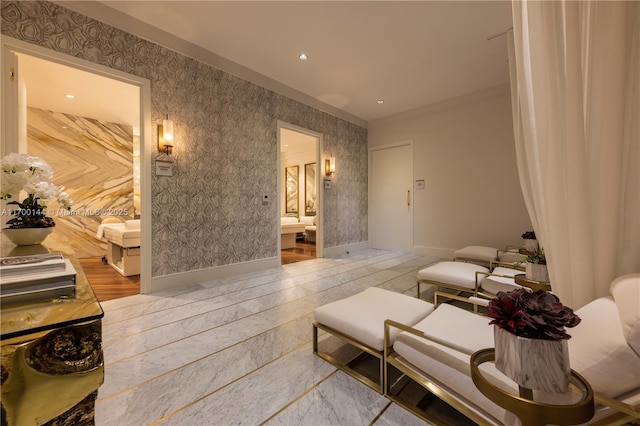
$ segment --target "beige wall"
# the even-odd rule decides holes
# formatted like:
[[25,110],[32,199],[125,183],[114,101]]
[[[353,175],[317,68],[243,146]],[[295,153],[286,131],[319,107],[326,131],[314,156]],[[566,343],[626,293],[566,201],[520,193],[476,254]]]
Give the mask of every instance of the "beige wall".
[[508,244],[521,244],[520,235],[531,227],[519,185],[514,146],[509,87],[504,85],[386,118],[370,122],[368,139],[370,148],[409,140],[414,140],[414,180],[425,180],[425,190],[414,190],[414,253],[434,256],[449,257],[454,249],[469,245],[487,245],[500,248]]

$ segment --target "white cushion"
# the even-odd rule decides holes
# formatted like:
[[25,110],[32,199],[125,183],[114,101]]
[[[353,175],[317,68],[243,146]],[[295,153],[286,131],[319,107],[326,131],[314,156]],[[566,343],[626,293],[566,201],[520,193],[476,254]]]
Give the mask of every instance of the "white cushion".
[[481,285],[482,289],[491,294],[495,295],[500,291],[507,292],[523,286],[516,284],[513,278],[515,275],[524,273],[523,271],[504,267],[497,267],[492,271],[492,275],[485,276],[481,281]]
[[482,246],[468,246],[463,248],[459,249],[454,252],[454,259],[469,259],[480,260],[488,263],[488,262],[497,260],[497,255],[498,249],[490,247]]
[[618,278],[614,280],[611,286],[611,292],[617,306],[623,329],[623,334],[627,342],[636,353],[640,356],[640,274],[629,274]]
[[417,329],[424,332],[425,336],[437,342],[469,355],[481,349],[489,348],[494,346],[493,331],[493,327],[488,325],[492,318],[475,314],[448,304],[440,304],[436,310],[423,320],[416,324],[413,328]]
[[419,271],[416,278],[421,281],[428,281],[451,285],[467,289],[475,289],[476,279],[476,272],[489,272],[488,268],[470,263],[446,261],[430,266]]
[[594,390],[611,397],[617,397],[629,391],[640,388],[640,358],[628,345],[623,334],[623,328],[615,301],[610,296],[592,301],[575,312],[582,320],[578,326],[566,330],[572,336],[568,342],[571,368],[582,374],[591,385]]
[[299,223],[298,218],[293,216],[282,216],[281,219],[281,223],[282,225],[286,224]]
[[285,234],[298,233],[304,232],[305,228],[304,224],[298,223],[285,223],[281,225],[281,234]]
[[[411,326],[429,315],[435,309],[431,303],[406,295],[374,287],[370,287],[362,292],[352,296],[321,306],[314,311],[315,320],[319,323],[330,327],[354,339],[375,350],[382,351],[384,347],[384,320],[389,319]],[[391,335],[392,341],[399,332],[397,328]]]
[[132,220],[126,220],[124,223],[125,230],[126,229],[140,229],[140,221],[139,219],[136,219]]
[[303,216],[300,218],[300,222],[308,226],[314,225],[315,221],[315,216]]

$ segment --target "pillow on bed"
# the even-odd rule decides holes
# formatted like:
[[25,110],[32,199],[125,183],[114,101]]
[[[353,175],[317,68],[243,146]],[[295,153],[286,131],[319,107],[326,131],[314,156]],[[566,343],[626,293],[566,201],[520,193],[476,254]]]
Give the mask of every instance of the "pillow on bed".
[[298,218],[294,216],[284,216],[282,217],[281,218],[281,224],[285,224],[298,223]]

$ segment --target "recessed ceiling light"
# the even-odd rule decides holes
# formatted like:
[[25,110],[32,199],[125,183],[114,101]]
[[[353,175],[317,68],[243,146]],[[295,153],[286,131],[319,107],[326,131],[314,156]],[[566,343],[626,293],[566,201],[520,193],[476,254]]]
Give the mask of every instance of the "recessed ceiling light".
[[301,53],[299,56],[299,59],[303,61],[307,60],[308,58],[308,57],[305,53]]
[[378,104],[383,104],[384,102],[384,100],[382,99],[380,99],[378,100],[377,101]]
[[76,97],[72,94],[65,94],[65,97],[69,99],[73,99]]

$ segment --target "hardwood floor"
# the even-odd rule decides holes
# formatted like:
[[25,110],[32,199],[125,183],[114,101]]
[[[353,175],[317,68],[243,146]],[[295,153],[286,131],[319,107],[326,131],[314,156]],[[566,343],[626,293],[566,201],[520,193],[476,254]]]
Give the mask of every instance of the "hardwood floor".
[[78,259],[96,296],[100,302],[133,295],[140,294],[140,275],[125,277],[120,274],[109,265],[103,262],[101,257],[92,257],[90,258],[82,258]]
[[281,250],[281,264],[287,264],[299,262],[309,260],[316,259],[316,247],[315,243],[296,241],[296,247],[291,249],[287,249]]

